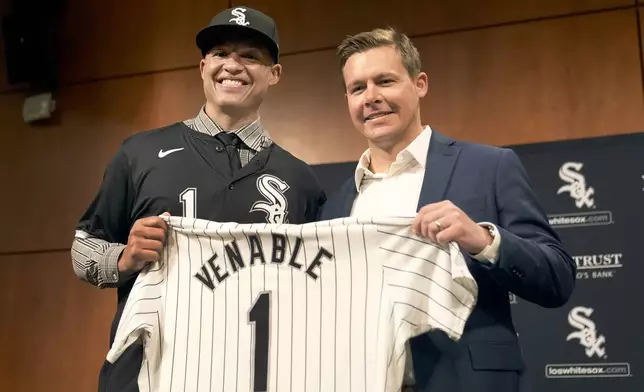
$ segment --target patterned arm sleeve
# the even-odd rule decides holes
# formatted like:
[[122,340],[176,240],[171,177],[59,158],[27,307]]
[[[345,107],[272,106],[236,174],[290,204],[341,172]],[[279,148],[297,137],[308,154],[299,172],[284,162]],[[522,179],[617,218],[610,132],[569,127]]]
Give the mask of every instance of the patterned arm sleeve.
[[118,263],[120,256],[126,245],[115,243],[110,243],[102,239],[90,237],[87,233],[78,230],[73,242],[71,252],[74,272],[78,278],[99,288],[110,288],[117,287],[122,283],[126,281],[125,276],[121,277],[118,270]]

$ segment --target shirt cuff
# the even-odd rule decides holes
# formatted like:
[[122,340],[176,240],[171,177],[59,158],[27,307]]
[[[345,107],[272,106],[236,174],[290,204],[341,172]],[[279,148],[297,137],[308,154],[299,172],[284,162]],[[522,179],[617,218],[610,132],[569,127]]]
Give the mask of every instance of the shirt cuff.
[[111,286],[116,285],[119,281],[118,262],[121,254],[126,247],[126,245],[119,245],[115,246],[110,246],[105,252],[102,258],[100,258],[99,274],[101,275],[101,279],[103,283]]
[[471,257],[479,261],[487,261],[494,264],[498,261],[499,250],[501,241],[501,235],[499,231],[495,225],[489,222],[480,222],[479,225],[485,228],[494,232],[493,240],[491,244],[486,246],[481,252],[474,255],[470,254]]

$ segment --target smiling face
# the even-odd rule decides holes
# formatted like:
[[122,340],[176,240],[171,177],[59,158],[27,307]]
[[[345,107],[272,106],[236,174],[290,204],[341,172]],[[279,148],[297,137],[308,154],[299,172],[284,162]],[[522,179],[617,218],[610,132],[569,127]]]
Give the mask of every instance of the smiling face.
[[268,50],[248,42],[228,42],[213,47],[200,62],[200,70],[203,83],[203,87],[207,102],[206,107],[209,114],[216,117],[218,113],[225,113],[230,116],[239,117],[253,116],[259,109],[269,87],[277,83],[281,74],[281,65],[273,64]]
[[343,68],[343,73],[350,116],[356,129],[367,138],[370,146],[387,151],[406,147],[422,130],[420,119],[420,99],[427,94],[427,74],[420,72],[415,76],[411,76],[404,65],[399,51],[393,46],[381,46],[353,54],[347,60]]

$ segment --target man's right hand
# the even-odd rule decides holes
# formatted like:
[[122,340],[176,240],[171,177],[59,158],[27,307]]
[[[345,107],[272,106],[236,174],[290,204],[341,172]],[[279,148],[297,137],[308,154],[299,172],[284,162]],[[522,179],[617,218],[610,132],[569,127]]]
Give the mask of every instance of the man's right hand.
[[[120,273],[129,272],[137,272],[143,269],[149,263],[158,261],[165,244],[168,226],[162,218],[157,216],[153,216],[140,219],[135,222],[129,234],[127,245],[118,262],[118,268]],[[170,216],[169,212],[162,215]]]

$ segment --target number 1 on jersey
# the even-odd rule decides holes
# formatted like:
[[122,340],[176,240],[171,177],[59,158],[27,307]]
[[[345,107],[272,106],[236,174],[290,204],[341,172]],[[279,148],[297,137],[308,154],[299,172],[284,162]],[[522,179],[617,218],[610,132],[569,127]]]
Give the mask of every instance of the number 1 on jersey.
[[253,392],[267,392],[269,350],[271,301],[270,300],[270,292],[260,292],[257,297],[249,312],[248,319],[250,324],[254,326],[254,362],[253,379],[254,381]]
[[181,193],[179,198],[183,208],[183,217],[188,218],[196,219],[197,215],[196,206],[197,192],[197,188],[187,188]]

